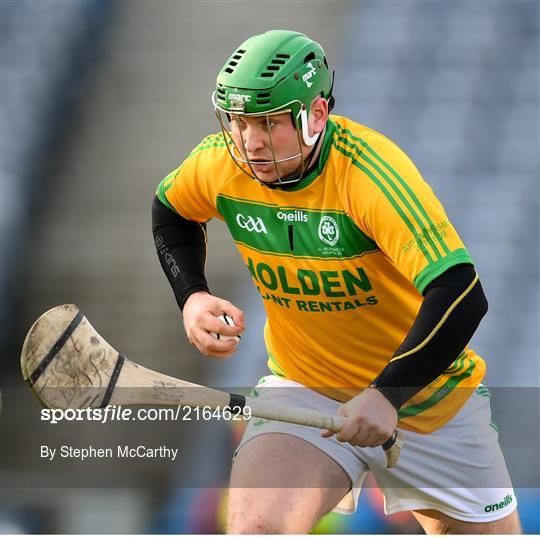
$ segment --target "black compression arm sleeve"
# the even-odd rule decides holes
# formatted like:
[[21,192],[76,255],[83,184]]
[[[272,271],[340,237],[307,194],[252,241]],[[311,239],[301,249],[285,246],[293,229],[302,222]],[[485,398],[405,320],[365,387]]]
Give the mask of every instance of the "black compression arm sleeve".
[[436,279],[426,288],[425,297],[416,319],[408,334],[388,365],[377,378],[372,385],[384,394],[396,409],[400,408],[405,402],[438,377],[459,355],[468,343],[487,310],[487,301],[473,266],[469,265],[458,265],[449,269]]
[[204,273],[206,254],[206,224],[185,219],[165,206],[156,196],[153,201],[152,210],[152,229],[157,252],[161,265],[171,285],[178,304],[182,311],[187,298],[193,293],[201,290],[209,292]]

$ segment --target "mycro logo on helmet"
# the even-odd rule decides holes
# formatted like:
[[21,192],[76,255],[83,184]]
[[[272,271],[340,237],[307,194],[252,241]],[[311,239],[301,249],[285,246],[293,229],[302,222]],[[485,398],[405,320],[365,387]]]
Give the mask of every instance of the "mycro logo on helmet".
[[230,94],[228,95],[229,101],[244,102],[250,102],[251,98],[251,95],[239,94]]
[[312,76],[316,74],[316,72],[315,68],[311,62],[307,63],[307,65],[309,69],[309,71],[305,73],[302,77],[302,79],[307,86],[309,88],[314,84],[308,80],[312,77]]
[[279,211],[276,216],[280,220],[299,222],[308,222],[308,215],[304,211],[298,210],[292,211]]
[[264,223],[260,217],[254,218],[251,216],[245,216],[240,213],[236,214],[236,222],[241,228],[245,229],[249,232],[263,233],[267,235],[267,230]]

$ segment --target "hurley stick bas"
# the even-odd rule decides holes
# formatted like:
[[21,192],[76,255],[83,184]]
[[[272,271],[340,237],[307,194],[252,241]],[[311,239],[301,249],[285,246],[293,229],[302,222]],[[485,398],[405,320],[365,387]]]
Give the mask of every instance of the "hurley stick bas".
[[[344,424],[344,418],[306,408],[277,404],[252,397],[229,393],[185,381],[160,373],[137,364],[121,355],[100,336],[77,306],[71,304],[58,306],[44,313],[31,327],[25,339],[21,354],[21,366],[24,379],[45,407],[62,409],[93,408],[104,407],[108,405],[169,405],[191,407],[208,407],[212,409],[234,409],[241,410],[246,406],[250,407],[251,416],[309,426],[339,432]],[[393,467],[397,464],[403,440],[395,430],[393,436],[383,444],[387,468]]]

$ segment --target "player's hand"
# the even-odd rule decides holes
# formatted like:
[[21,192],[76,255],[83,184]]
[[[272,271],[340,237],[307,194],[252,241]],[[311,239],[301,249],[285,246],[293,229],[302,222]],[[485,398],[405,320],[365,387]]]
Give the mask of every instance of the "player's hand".
[[[244,323],[243,312],[231,303],[201,290],[190,295],[184,305],[183,312],[184,325],[188,339],[203,355],[211,357],[224,358],[232,356],[236,351],[237,340],[222,341],[213,337],[211,333],[217,333],[228,336],[237,336],[242,334],[245,328]],[[236,326],[229,326],[216,317],[225,313],[232,318]]]
[[395,409],[382,393],[375,389],[369,388],[340,407],[337,414],[346,418],[343,428],[337,433],[325,430],[321,433],[323,437],[327,438],[335,434],[338,441],[343,442],[348,442],[353,445],[361,447],[375,447],[381,445],[392,435],[397,423],[397,413]]

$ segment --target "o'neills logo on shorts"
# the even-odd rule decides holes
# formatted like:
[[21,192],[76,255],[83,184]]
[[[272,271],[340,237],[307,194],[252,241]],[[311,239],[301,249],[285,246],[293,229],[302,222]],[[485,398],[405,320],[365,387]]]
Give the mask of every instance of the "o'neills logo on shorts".
[[493,504],[487,505],[484,507],[484,511],[487,512],[491,512],[496,511],[500,509],[502,509],[507,506],[514,501],[512,495],[508,494],[501,502]]

